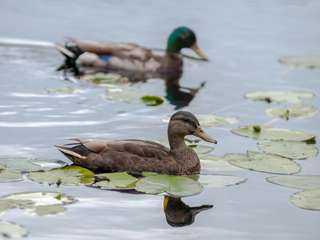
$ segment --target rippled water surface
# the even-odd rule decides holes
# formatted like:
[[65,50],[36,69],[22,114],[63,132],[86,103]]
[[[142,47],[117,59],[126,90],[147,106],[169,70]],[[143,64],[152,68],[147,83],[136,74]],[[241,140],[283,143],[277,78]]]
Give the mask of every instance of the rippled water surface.
[[[243,98],[243,93],[262,90],[300,90],[314,92],[315,98],[303,102],[320,108],[320,69],[298,68],[288,71],[288,66],[279,64],[277,60],[281,57],[293,55],[319,54],[320,33],[318,28],[320,21],[319,15],[320,3],[312,0],[236,1],[101,1],[20,0],[16,1],[2,1],[0,11],[0,80],[0,157],[22,157],[60,159],[70,163],[53,145],[63,145],[66,138],[113,139],[126,139],[135,138],[153,140],[166,139],[166,124],[160,119],[175,112],[176,106],[167,101],[156,107],[115,102],[100,99],[95,95],[105,93],[103,88],[81,82],[65,80],[61,73],[55,72],[64,58],[50,45],[52,41],[63,42],[65,36],[88,39],[131,42],[150,47],[164,48],[169,33],[176,27],[182,25],[188,26],[195,30],[199,45],[211,61],[205,62],[185,59],[184,72],[180,82],[181,87],[198,88],[203,81],[207,81],[205,85],[183,109],[198,114],[215,113],[223,117],[239,116],[240,120],[237,124],[220,128],[206,128],[207,133],[219,141],[212,154],[219,156],[229,153],[243,153],[248,150],[257,151],[255,140],[234,135],[229,130],[242,125],[264,124],[275,119],[262,113],[268,105],[264,102],[251,102]],[[2,220],[14,222],[24,226],[29,232],[28,239],[162,239],[166,237],[173,239],[303,239],[314,240],[319,238],[320,211],[303,210],[294,206],[289,202],[290,196],[300,190],[267,183],[265,178],[275,175],[246,170],[238,172],[218,172],[247,178],[246,183],[231,187],[204,189],[201,194],[183,199],[186,204],[193,206],[212,204],[213,208],[199,214],[192,225],[180,228],[172,228],[166,221],[162,206],[163,196],[125,194],[85,187],[72,187],[60,186],[60,190],[79,199],[77,203],[66,206],[67,214],[48,217],[28,216],[18,209],[11,210],[0,216]],[[319,115],[308,119],[277,120],[269,125],[273,127],[292,129],[319,134]],[[0,196],[25,191],[56,190],[56,186],[43,185],[27,180],[14,183],[1,183]],[[129,88],[163,96],[167,95],[165,83],[160,79],[150,79],[145,83],[132,84]],[[319,154],[311,159],[295,161],[301,166],[300,174],[320,174]],[[43,88],[62,88],[66,87],[78,88],[85,92],[77,94],[48,94]]]

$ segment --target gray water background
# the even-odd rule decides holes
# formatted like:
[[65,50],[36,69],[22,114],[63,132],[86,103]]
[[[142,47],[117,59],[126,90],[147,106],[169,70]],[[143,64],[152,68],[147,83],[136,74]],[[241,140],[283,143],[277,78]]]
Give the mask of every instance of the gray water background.
[[[236,104],[250,102],[243,98],[243,93],[261,90],[303,90],[315,93],[316,97],[303,102],[320,108],[319,98],[320,90],[319,69],[297,68],[286,73],[288,66],[277,63],[277,58],[293,55],[319,54],[320,33],[319,28],[320,1],[287,0],[261,1],[109,1],[97,0],[91,1],[23,0],[7,1],[1,0],[0,5],[0,37],[2,42],[29,41],[44,45],[51,41],[63,42],[65,36],[96,40],[120,41],[138,43],[143,46],[164,48],[169,33],[177,26],[188,26],[195,30],[199,45],[211,61],[203,62],[185,59],[184,74],[179,83],[186,87],[198,87],[203,80],[208,81],[185,110],[198,114],[215,112],[222,117],[238,116],[241,120],[237,124],[219,129],[206,128],[207,133],[219,141],[212,154],[222,156],[227,153],[243,153],[248,150],[257,151],[255,140],[234,135],[225,129],[234,129],[241,125],[264,124],[275,118],[263,114],[265,108],[278,105],[259,102],[224,108]],[[290,196],[300,190],[278,186],[267,182],[264,178],[276,175],[245,170],[241,172],[220,172],[247,178],[245,183],[237,186],[211,189],[206,189],[199,195],[182,199],[191,206],[214,204],[213,209],[200,213],[190,227],[172,228],[166,222],[162,207],[163,198],[158,196],[125,194],[82,187],[60,187],[61,191],[80,199],[77,203],[66,206],[67,214],[48,217],[28,216],[18,209],[11,210],[1,216],[2,220],[14,222],[23,226],[29,231],[28,239],[162,239],[166,237],[173,239],[303,239],[314,240],[319,239],[319,211],[302,210],[289,203]],[[59,159],[69,162],[53,145],[63,145],[66,138],[115,139],[135,138],[153,140],[166,139],[166,125],[160,119],[174,112],[174,107],[167,102],[156,108],[101,100],[94,95],[104,93],[104,89],[91,85],[65,81],[61,74],[54,71],[64,59],[57,51],[49,47],[21,47],[0,45],[0,157],[25,157]],[[309,119],[278,120],[269,126],[299,130],[319,134],[319,115]],[[56,186],[41,185],[27,180],[23,182],[1,184],[0,196],[26,191],[56,190]],[[152,79],[145,83],[134,84],[131,88],[165,96],[165,86],[162,80]],[[299,174],[320,174],[319,156],[297,161],[302,168]],[[47,94],[43,89],[71,87],[83,90],[83,94],[67,95]]]

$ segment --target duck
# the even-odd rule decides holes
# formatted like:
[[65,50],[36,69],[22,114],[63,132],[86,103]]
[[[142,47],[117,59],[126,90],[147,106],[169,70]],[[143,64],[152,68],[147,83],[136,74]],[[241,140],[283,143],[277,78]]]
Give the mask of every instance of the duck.
[[[58,50],[66,57],[65,62],[58,70],[73,69],[75,73],[79,73],[78,67],[91,68],[103,70],[110,69],[138,71],[168,71],[181,69],[183,66],[183,59],[180,51],[184,48],[190,48],[204,60],[209,60],[198,46],[194,31],[187,27],[179,27],[174,29],[168,38],[166,50],[164,55],[158,55],[152,52],[152,50],[132,43],[102,42],[96,41],[84,40],[67,37],[68,40],[64,46],[56,42],[53,43],[56,49]],[[69,46],[70,41],[73,45]]]
[[160,174],[179,175],[187,175],[200,173],[201,168],[200,161],[196,152],[186,144],[184,139],[186,135],[194,135],[205,141],[216,144],[216,140],[210,136],[202,129],[198,120],[192,113],[185,111],[178,111],[172,115],[169,122],[167,131],[170,149],[156,142],[145,140],[134,139],[103,141],[80,139],[68,139],[74,142],[60,146],[54,146],[59,150],[76,165],[94,170],[98,170],[104,172],[117,172],[140,173],[145,171],[150,172],[155,172]]

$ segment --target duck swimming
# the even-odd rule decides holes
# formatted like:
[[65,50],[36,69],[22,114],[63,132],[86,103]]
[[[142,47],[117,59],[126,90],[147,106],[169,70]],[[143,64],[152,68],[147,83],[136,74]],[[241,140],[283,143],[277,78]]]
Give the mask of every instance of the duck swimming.
[[158,55],[153,53],[152,50],[135,44],[129,43],[103,42],[83,40],[72,38],[67,38],[69,42],[73,42],[76,46],[64,46],[58,43],[54,43],[54,45],[66,58],[65,63],[58,70],[71,68],[86,67],[101,69],[121,69],[139,71],[177,70],[182,68],[183,62],[180,52],[182,48],[190,48],[198,54],[202,59],[207,60],[207,58],[198,46],[195,33],[190,28],[184,27],[177,27],[170,35],[168,39],[166,51],[164,55]]
[[[185,111],[177,111],[171,118],[168,125],[168,137],[170,149],[158,143],[151,141],[134,139],[107,141],[99,141],[80,139],[69,139],[77,142],[68,144],[64,146],[56,146],[63,154],[76,164],[87,168],[108,171],[124,171],[133,173],[138,172],[147,171],[165,174],[176,175],[182,175],[199,173],[201,168],[199,159],[195,151],[186,145],[184,139],[186,135],[194,135],[208,142],[217,144],[217,141],[205,133],[201,127],[197,119],[192,113]],[[67,145],[71,147],[64,147]]]

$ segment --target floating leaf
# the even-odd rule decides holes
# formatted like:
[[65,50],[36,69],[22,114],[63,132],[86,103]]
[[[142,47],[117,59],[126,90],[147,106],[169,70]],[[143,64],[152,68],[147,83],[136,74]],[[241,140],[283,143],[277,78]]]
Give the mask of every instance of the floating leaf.
[[302,104],[295,104],[297,105],[290,106],[286,106],[286,109],[284,109],[276,107],[267,108],[265,111],[265,114],[271,116],[275,116],[288,119],[291,118],[307,118],[312,117],[318,114],[319,110],[317,108],[310,105]]
[[282,129],[275,128],[263,126],[261,126],[261,131],[259,132],[254,131],[253,126],[241,126],[237,129],[231,130],[232,133],[242,136],[260,139],[273,140],[285,140],[302,141],[306,141],[314,139],[316,136],[316,134],[313,134],[294,130]]
[[281,103],[297,103],[301,102],[301,97],[308,98],[313,98],[314,94],[310,92],[302,91],[281,90],[277,90],[273,91],[261,91],[246,93],[244,96],[245,98],[250,99],[256,101],[267,101],[268,103],[272,102]]
[[10,205],[9,203],[4,201],[0,201],[0,215],[1,215],[12,207]]
[[26,172],[44,170],[42,171],[47,171],[55,168],[59,168],[63,167],[67,165],[68,164],[60,160],[52,159],[42,159],[16,158],[0,158],[0,163],[6,166],[6,170],[19,171]]
[[259,142],[257,145],[260,150],[265,152],[274,154],[282,156],[287,158],[294,159],[303,159],[309,157],[313,157],[317,155],[318,151],[318,150],[315,146],[309,145],[304,142],[288,141],[273,141],[271,142]]
[[223,187],[235,185],[242,183],[247,180],[244,178],[235,176],[223,175],[200,175],[200,177],[198,180],[198,181],[202,186],[206,188]]
[[290,174],[295,173],[300,171],[300,166],[294,162],[286,158],[271,154],[267,154],[256,152],[247,151],[247,154],[227,154],[224,156],[228,162],[232,164],[246,169],[264,172],[282,174]]
[[214,156],[205,154],[198,154],[198,156],[200,160],[201,165],[201,169],[205,169],[211,171],[241,171],[245,170],[245,169],[237,167],[228,163],[225,158],[221,157]]
[[94,184],[93,186],[97,186],[102,188],[104,189],[123,188],[135,188],[135,184],[138,180],[138,179],[130,175],[125,172],[118,172],[114,173],[102,174],[98,174],[95,176],[101,177],[107,179]]
[[293,175],[291,176],[283,176],[271,177],[267,178],[268,181],[276,184],[284,186],[293,188],[306,189],[314,189],[319,188],[320,190],[320,175]]
[[6,169],[5,168],[5,166],[1,164],[0,165],[0,170]]
[[19,173],[11,171],[4,170],[0,170],[0,183],[9,182],[20,181],[25,180],[25,176]]
[[28,233],[26,229],[21,226],[14,223],[4,221],[0,220],[0,240],[1,238],[2,240],[1,235],[5,237],[12,238],[20,238],[26,236]]
[[[187,141],[185,141],[186,145],[187,145],[193,149],[197,154],[206,153],[207,153],[213,150],[213,148],[208,146],[203,145],[191,144]],[[169,148],[170,148],[169,141],[165,140],[158,140],[160,141],[156,141],[159,143]]]
[[45,91],[49,93],[56,93],[71,94],[83,93],[84,91],[77,89],[70,88],[66,88],[54,89],[44,88],[44,92]]
[[[229,125],[234,124],[238,122],[238,117],[230,117],[222,118],[224,117],[219,117],[213,114],[197,114],[194,116],[196,116],[199,122],[202,127],[215,127],[225,125]],[[171,117],[171,116],[165,118],[161,120],[168,123]]]
[[62,183],[66,185],[82,185],[89,184],[93,181],[94,177],[94,173],[87,169],[77,166],[67,166],[60,169],[56,169],[46,172],[41,171],[37,172],[30,172],[29,174],[29,178],[36,182],[48,184],[53,184],[57,183],[58,184]]
[[63,214],[67,211],[66,210],[64,207],[60,206],[36,206],[36,207],[29,209],[27,209],[26,214],[31,215],[46,216],[50,216],[59,214]]
[[[106,89],[106,94],[102,94],[96,95],[101,98],[119,102],[131,103],[136,104],[145,104],[146,102],[144,101],[147,101],[147,104],[151,104],[146,100],[141,99],[143,98],[151,95],[148,93],[129,89],[115,88],[110,88]],[[159,103],[159,98],[163,100],[161,97],[153,96],[151,96],[153,98],[152,102],[155,103],[155,97],[157,97]]]
[[164,195],[178,196],[180,197],[193,195],[199,193],[202,189],[201,185],[197,182],[187,177],[180,176],[160,175],[155,175],[140,179],[136,184],[136,190],[147,193],[151,194]]
[[290,199],[291,203],[298,207],[311,210],[320,210],[320,189],[310,189],[312,190],[308,190],[296,193],[290,197],[297,198],[301,198],[299,199]]
[[161,97],[155,96],[145,96],[141,98],[144,103],[148,106],[156,106],[161,105],[164,101]]
[[95,84],[102,85],[121,85],[129,83],[127,78],[123,78],[121,75],[113,73],[97,73],[95,74],[87,74],[81,77],[86,81],[91,82]]
[[290,64],[296,66],[300,66],[309,68],[313,68],[320,67],[320,55],[303,55],[301,56],[296,56],[284,57],[279,59],[279,62],[285,64]]

